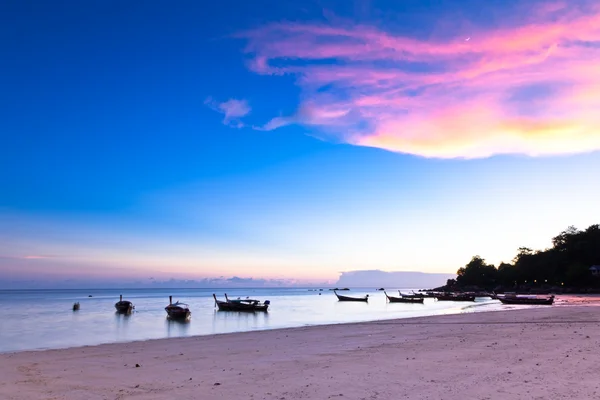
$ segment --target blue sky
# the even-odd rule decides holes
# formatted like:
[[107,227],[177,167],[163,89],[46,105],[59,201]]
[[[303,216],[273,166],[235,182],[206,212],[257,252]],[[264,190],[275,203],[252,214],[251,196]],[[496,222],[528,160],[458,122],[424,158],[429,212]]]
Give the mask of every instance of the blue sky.
[[0,4],[0,49],[3,53],[0,105],[0,270],[14,278],[35,275],[58,279],[66,276],[137,277],[207,277],[230,276],[335,281],[340,271],[367,269],[454,272],[477,253],[495,263],[512,259],[518,246],[547,247],[551,237],[571,224],[583,227],[598,222],[596,173],[600,170],[600,121],[596,115],[600,100],[600,73],[588,66],[600,56],[597,7],[591,2],[525,2],[423,1],[179,2],[74,2],[11,1]]

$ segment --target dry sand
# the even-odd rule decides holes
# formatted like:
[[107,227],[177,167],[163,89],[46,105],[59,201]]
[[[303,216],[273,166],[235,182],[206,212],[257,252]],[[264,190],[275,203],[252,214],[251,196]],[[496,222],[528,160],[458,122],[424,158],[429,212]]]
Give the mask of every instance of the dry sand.
[[453,315],[364,323],[323,326],[150,341],[0,355],[0,399],[260,399],[573,399],[600,398],[600,379],[597,375],[600,358],[600,308],[587,306],[555,306],[535,309]]

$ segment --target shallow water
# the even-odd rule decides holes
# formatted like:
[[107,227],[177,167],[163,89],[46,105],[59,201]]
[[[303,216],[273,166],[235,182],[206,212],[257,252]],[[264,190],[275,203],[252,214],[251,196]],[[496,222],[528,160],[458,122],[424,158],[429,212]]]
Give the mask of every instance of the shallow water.
[[[175,289],[71,290],[28,290],[0,291],[0,352],[68,347],[161,338],[211,334],[337,323],[403,318],[454,313],[510,309],[489,298],[477,298],[476,302],[440,302],[433,299],[426,299],[424,304],[387,303],[383,292],[356,288],[343,294],[354,296],[362,296],[369,293],[369,303],[338,302],[332,291],[324,290],[320,292],[307,289],[276,289]],[[221,299],[225,291],[231,299],[240,296],[272,301],[268,313],[237,313],[216,311],[212,295],[215,291]],[[188,304],[193,314],[188,322],[169,321],[163,308],[168,304],[168,295],[173,295],[173,301],[179,300]],[[115,314],[114,303],[119,300],[119,293],[135,304],[135,311],[130,315]],[[71,307],[76,300],[81,303],[81,310],[73,312]],[[397,290],[388,290],[389,295],[398,295]]]

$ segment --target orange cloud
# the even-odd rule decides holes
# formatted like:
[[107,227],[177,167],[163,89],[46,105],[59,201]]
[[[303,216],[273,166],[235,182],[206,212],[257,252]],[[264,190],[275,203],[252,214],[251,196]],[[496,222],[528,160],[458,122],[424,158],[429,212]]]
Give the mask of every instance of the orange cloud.
[[242,34],[248,41],[247,52],[253,58],[248,67],[260,74],[293,74],[304,91],[297,115],[276,118],[265,125],[263,129],[276,129],[287,124],[298,123],[317,126],[326,134],[348,143],[429,157],[484,157],[499,154],[555,155],[600,150],[600,6],[590,1],[546,3],[546,7],[532,8],[521,25],[473,32],[469,38],[456,34],[444,40],[422,40],[398,35],[365,25],[326,26],[311,24],[275,24]]

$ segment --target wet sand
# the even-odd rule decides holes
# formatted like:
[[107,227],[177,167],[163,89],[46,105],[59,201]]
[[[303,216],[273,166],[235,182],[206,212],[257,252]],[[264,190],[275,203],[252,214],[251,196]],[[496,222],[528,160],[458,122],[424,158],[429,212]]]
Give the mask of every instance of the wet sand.
[[600,307],[572,305],[519,310],[451,315],[398,320],[298,328],[116,344],[0,355],[0,399],[240,399],[534,399],[590,399],[600,397],[600,380],[595,376],[600,359]]

